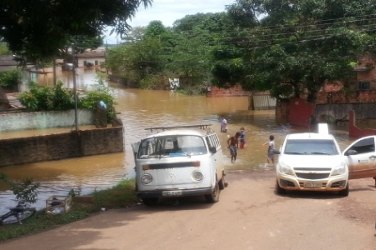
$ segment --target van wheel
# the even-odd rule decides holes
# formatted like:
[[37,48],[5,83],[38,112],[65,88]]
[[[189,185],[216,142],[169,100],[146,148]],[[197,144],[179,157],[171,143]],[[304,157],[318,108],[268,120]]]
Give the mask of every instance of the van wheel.
[[225,187],[225,178],[223,175],[222,177],[218,183],[220,191],[221,189],[222,191]]
[[347,197],[349,194],[349,184],[347,184],[346,188],[340,191],[339,190],[339,195],[343,197]]
[[211,194],[205,195],[205,197],[207,201],[207,202],[211,203],[215,203],[219,201],[219,197],[220,191],[219,185],[220,184],[216,183],[215,187]]
[[157,204],[158,202],[158,198],[142,198],[143,203],[147,206],[153,206]]
[[286,194],[286,190],[280,187],[278,183],[278,181],[276,181],[275,188],[276,193],[279,195],[284,195]]

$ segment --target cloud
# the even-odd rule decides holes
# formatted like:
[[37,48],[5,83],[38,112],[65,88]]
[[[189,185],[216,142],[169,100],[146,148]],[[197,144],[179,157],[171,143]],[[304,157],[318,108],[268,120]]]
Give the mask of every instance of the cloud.
[[133,26],[146,26],[151,22],[149,21],[160,20],[166,26],[171,26],[177,20],[182,18],[187,15],[190,15],[200,13],[213,13],[225,11],[225,6],[231,4],[235,2],[235,0],[169,0],[154,0],[151,6],[146,9],[142,7],[137,10],[136,16],[129,22]]

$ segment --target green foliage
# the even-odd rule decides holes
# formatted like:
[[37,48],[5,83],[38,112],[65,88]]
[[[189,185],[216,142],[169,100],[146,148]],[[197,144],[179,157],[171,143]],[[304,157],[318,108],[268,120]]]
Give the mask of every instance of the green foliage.
[[5,183],[9,186],[13,193],[15,195],[18,202],[27,203],[35,203],[37,199],[38,193],[38,189],[40,185],[39,183],[35,183],[32,178],[26,178],[21,181],[16,181],[11,179],[4,174],[0,172],[0,181],[6,182]]
[[93,193],[94,201],[95,205],[98,210],[101,208],[111,209],[112,208],[120,208],[130,206],[128,205],[137,203],[138,199],[136,194],[134,190],[135,184],[134,180],[124,180],[119,183],[115,186],[107,190],[98,191]]
[[[193,87],[199,89],[204,82],[210,81],[210,70],[212,66],[212,52],[218,45],[218,40],[225,35],[223,30],[230,29],[231,23],[224,13],[205,14],[189,15],[180,20],[176,21],[172,29],[166,28],[158,21],[154,21],[142,30],[138,29],[127,37],[127,43],[110,50],[106,59],[107,65],[115,75],[119,76],[125,79],[129,82],[136,83],[138,87],[147,88],[165,88],[168,78],[176,78],[185,79],[181,81],[181,88],[189,90]],[[165,79],[165,84],[158,79]]]
[[6,43],[0,42],[0,55],[9,55],[11,54]]
[[[313,101],[317,92],[326,80],[337,80],[350,81],[354,76],[350,64],[364,53],[374,51],[375,34],[371,28],[374,24],[374,20],[365,18],[375,12],[376,6],[369,1],[291,1],[269,0],[239,0],[228,7],[228,12],[236,27],[236,31],[227,45],[243,52],[241,56],[243,72],[234,73],[240,79],[244,89],[271,90],[275,97],[286,96],[286,92],[292,92],[285,88],[289,85],[293,90],[293,96],[300,96],[304,91],[308,91],[307,100]],[[214,74],[219,81],[224,73],[217,70]],[[225,79],[233,75],[226,66]],[[224,55],[229,60],[235,58],[231,55]],[[226,61],[225,57],[220,60]]]
[[37,213],[33,216],[24,221],[23,220],[23,224],[18,224],[2,225],[0,228],[0,242],[30,234],[39,232],[54,228],[59,225],[67,224],[75,221],[80,220],[89,216],[89,212],[82,210],[75,210],[64,214],[52,215],[46,214],[44,210]]
[[99,0],[83,1],[61,0],[50,1],[40,0],[22,0],[18,1],[0,1],[0,22],[3,26],[0,30],[0,37],[9,44],[9,49],[18,55],[32,60],[44,58],[52,58],[58,54],[60,49],[66,45],[71,37],[79,35],[91,37],[99,37],[108,27],[112,27],[118,33],[123,34],[129,29],[128,20],[136,14],[137,9],[140,5],[149,6],[153,0]]
[[[0,242],[25,235],[42,231],[54,228],[59,225],[63,225],[69,223],[88,217],[92,213],[96,213],[102,208],[110,209],[113,208],[122,208],[137,204],[138,199],[134,189],[135,184],[134,180],[123,180],[112,188],[94,192],[92,196],[93,202],[81,201],[78,196],[73,199],[73,206],[69,212],[55,215],[48,214],[43,211],[38,212],[36,215],[24,221],[22,225],[18,224],[4,225],[0,226]],[[0,178],[1,180],[1,173]]]
[[63,88],[63,84],[62,82],[58,82],[56,86],[53,87],[51,91],[52,93],[51,100],[52,98],[52,110],[56,110],[59,111],[71,109],[74,107],[74,95],[73,91]]
[[9,70],[11,71],[0,72],[0,87],[5,88],[12,89],[17,88],[21,78],[21,74],[19,70]]
[[107,105],[107,117],[108,121],[109,121],[113,120],[116,116],[116,112],[114,107],[115,103],[114,98],[111,93],[110,89],[104,86],[103,84],[99,83],[96,88],[95,90],[88,91],[81,99],[80,97],[79,107],[90,110],[95,111],[99,102],[102,101]]
[[15,195],[17,200],[26,203],[35,203],[37,199],[38,194],[37,190],[40,185],[39,183],[34,183],[32,179],[31,178],[27,178],[20,182],[10,181],[10,185],[11,189]]
[[[55,87],[42,86],[32,82],[30,90],[20,94],[19,99],[22,104],[30,111],[61,111],[73,109],[75,108],[74,95],[73,91],[65,88],[64,89],[61,81]],[[96,88],[96,89],[86,92],[84,96],[78,98],[78,107],[94,111],[96,110],[99,101],[104,101],[107,106],[107,117],[110,121],[117,116],[116,115],[114,105],[115,104],[114,99],[109,88],[105,87],[99,79],[99,83]]]
[[20,94],[19,99],[21,103],[29,110],[34,111],[47,111],[56,110],[60,111],[72,109],[74,108],[74,93],[67,89],[63,88],[63,83],[59,82],[56,86],[52,87],[44,86],[39,85],[35,83],[31,83],[30,91],[27,91]]
[[161,79],[163,79],[164,78],[157,75],[147,75],[146,77],[140,80],[140,87],[144,89],[160,89],[163,84],[163,81],[161,84]]

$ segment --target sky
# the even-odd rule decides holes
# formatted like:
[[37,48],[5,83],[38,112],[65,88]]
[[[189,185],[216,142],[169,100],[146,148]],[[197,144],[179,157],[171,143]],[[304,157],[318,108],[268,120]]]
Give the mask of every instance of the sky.
[[[134,18],[128,21],[132,27],[143,26],[147,26],[150,22],[155,20],[159,20],[167,27],[171,27],[174,22],[175,21],[184,17],[187,15],[191,15],[199,13],[212,13],[221,12],[225,11],[225,6],[232,4],[236,2],[236,0],[153,0],[152,5],[145,9],[142,5],[139,7]],[[120,40],[117,36],[113,35],[111,36],[106,36],[103,42],[107,42],[108,44],[112,44],[120,42]]]

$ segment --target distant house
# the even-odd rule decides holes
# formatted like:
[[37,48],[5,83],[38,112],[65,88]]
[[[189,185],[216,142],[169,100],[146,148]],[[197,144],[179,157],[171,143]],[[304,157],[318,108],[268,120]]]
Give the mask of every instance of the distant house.
[[0,56],[0,72],[2,72],[17,69],[17,62],[12,55],[3,55],[5,56]]
[[359,58],[357,65],[354,68],[354,78],[351,82],[344,83],[340,81],[326,81],[318,93],[315,103],[309,103],[302,99],[292,99],[288,105],[281,113],[287,112],[287,122],[293,125],[308,127],[314,122],[325,122],[339,124],[349,121],[349,115],[350,111],[354,111],[358,120],[376,119],[376,77],[375,58],[371,55],[365,55]]
[[78,68],[93,69],[99,69],[104,68],[105,59],[106,53],[105,48],[101,47],[98,48],[94,50],[87,50],[83,53],[77,55],[78,67]]
[[374,57],[370,55],[364,55],[359,59],[357,65],[353,68],[356,75],[354,80],[346,86],[340,81],[326,82],[323,87],[318,94],[317,99],[317,104],[335,103],[376,103],[376,70],[375,65],[376,63]]

